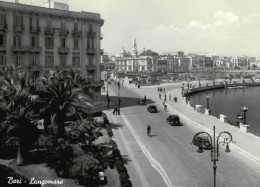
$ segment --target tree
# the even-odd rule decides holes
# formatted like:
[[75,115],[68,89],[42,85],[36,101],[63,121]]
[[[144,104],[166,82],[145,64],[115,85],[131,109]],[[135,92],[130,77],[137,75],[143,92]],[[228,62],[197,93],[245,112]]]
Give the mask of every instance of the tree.
[[38,139],[37,128],[34,124],[32,116],[34,111],[33,107],[37,97],[30,93],[30,79],[28,75],[17,72],[11,74],[7,74],[0,79],[1,87],[0,102],[1,100],[1,109],[5,112],[5,116],[3,116],[3,123],[0,130],[2,136],[4,136],[7,142],[11,137],[15,137],[15,140],[17,144],[17,164],[22,165],[24,161],[24,156],[28,149],[30,144],[34,143]]
[[82,89],[75,89],[75,83],[73,83],[72,78],[68,77],[65,72],[54,72],[54,73],[44,77],[41,80],[40,86],[38,90],[39,95],[42,105],[41,114],[47,122],[50,122],[51,116],[53,116],[53,121],[57,126],[57,132],[60,137],[65,136],[65,122],[69,119],[73,117],[80,118],[81,112],[85,111],[91,111],[91,108],[83,102],[79,102],[79,95],[82,94]]

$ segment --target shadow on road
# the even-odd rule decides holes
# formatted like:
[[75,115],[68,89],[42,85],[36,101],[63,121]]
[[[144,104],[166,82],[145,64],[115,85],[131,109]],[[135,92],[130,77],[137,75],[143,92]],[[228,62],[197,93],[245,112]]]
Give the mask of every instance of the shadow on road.
[[118,123],[114,124],[116,123],[110,123],[110,125],[111,129],[115,129],[116,130],[123,127],[123,125]]
[[129,164],[127,163],[133,160],[130,160],[128,155],[122,155],[123,160],[124,164]]
[[[139,100],[144,98],[140,98],[124,97],[120,97],[121,102],[120,105],[121,108],[129,107],[138,105],[138,101],[141,101]],[[109,107],[110,109],[113,108],[117,107],[119,103],[119,98],[116,96],[109,96],[110,100],[110,107]],[[146,105],[147,105],[155,103],[153,100],[149,99],[148,100],[147,98],[145,106]],[[106,102],[107,102],[107,97],[104,95],[101,96],[101,101]]]
[[150,135],[150,137],[156,137],[158,135]]

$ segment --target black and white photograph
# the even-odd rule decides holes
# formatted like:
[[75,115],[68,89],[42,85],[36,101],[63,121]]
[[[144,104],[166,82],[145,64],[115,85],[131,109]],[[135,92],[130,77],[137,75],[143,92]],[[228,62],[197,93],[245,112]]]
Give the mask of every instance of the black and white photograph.
[[260,1],[228,0],[0,0],[0,187],[260,187],[260,182],[260,39]]

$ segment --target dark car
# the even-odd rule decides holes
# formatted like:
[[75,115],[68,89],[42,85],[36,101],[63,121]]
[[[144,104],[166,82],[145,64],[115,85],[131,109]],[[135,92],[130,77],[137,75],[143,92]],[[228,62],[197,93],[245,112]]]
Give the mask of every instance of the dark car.
[[151,113],[157,113],[157,109],[155,105],[150,105],[149,107],[148,105],[147,111],[149,111]]
[[197,146],[200,147],[202,147],[202,149],[211,149],[211,144],[210,140],[208,136],[198,136],[194,138],[192,143]]
[[167,117],[166,120],[169,125],[176,126],[181,125],[180,120],[178,115],[171,115]]

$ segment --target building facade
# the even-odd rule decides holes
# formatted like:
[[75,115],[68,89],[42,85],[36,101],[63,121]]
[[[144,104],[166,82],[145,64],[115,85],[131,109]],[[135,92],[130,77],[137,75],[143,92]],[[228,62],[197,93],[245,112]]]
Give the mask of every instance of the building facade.
[[95,88],[99,89],[102,85],[100,74],[100,42],[102,38],[101,31],[101,27],[105,21],[100,18],[100,14],[85,12],[75,12],[27,5],[15,3],[0,2],[0,66],[13,65],[19,67],[28,72],[32,72],[35,76],[39,76],[44,70],[53,69],[59,70],[62,69],[74,69],[82,72],[92,84]]

